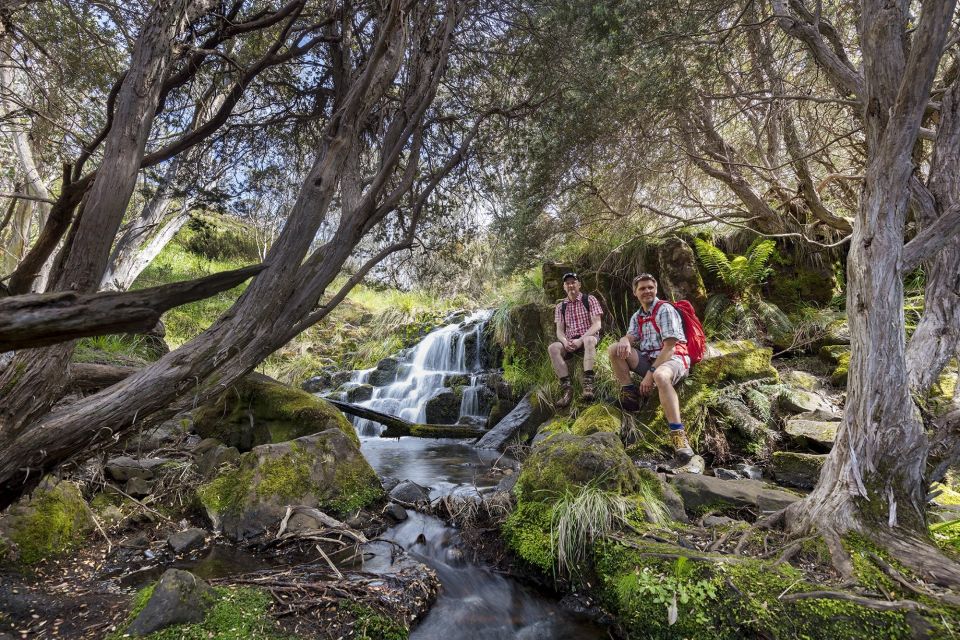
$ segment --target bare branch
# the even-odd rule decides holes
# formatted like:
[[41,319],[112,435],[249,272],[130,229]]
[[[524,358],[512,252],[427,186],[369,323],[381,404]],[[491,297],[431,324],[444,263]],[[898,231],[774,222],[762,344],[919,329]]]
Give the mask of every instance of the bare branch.
[[901,263],[901,269],[904,274],[915,268],[953,240],[960,231],[960,202],[946,210],[943,214],[911,240],[904,245]]

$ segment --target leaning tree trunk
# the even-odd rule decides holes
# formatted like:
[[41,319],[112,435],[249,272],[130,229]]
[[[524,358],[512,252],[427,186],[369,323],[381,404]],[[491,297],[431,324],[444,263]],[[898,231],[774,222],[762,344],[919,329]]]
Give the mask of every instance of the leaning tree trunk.
[[[892,7],[881,0],[864,2],[860,28],[864,65],[864,118],[868,157],[860,208],[855,221],[848,262],[847,310],[852,341],[845,415],[834,446],[813,492],[785,512],[788,525],[795,531],[817,530],[829,536],[855,531],[902,551],[910,546],[898,541],[927,539],[925,467],[929,445],[918,410],[911,395],[905,343],[905,325],[903,309],[904,233],[914,163],[911,156],[955,5],[954,0],[928,0],[907,49],[905,6]],[[897,554],[900,559],[924,573],[922,577],[946,584],[960,580],[960,568],[935,556],[932,548],[929,553]]]

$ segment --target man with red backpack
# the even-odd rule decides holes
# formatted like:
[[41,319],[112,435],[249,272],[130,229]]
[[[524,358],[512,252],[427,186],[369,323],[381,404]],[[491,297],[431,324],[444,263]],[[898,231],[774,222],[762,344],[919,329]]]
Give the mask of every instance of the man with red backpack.
[[[644,273],[635,277],[632,284],[634,294],[642,306],[631,318],[627,334],[610,346],[608,352],[614,375],[621,384],[620,404],[625,411],[639,410],[642,395],[647,396],[656,387],[668,424],[676,458],[683,465],[694,456],[681,421],[679,401],[675,386],[689,374],[691,361],[688,351],[683,319],[675,306],[657,298],[657,280],[650,274]],[[642,377],[638,390],[631,377],[631,371]]]

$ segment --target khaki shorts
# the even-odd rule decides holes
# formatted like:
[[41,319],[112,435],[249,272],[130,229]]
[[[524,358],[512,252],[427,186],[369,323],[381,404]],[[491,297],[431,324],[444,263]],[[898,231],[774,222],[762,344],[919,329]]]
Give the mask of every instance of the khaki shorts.
[[[672,374],[672,384],[675,386],[689,374],[689,369],[682,360],[675,356],[670,360],[663,364],[659,365],[660,368],[667,368],[671,370]],[[642,377],[646,374],[654,360],[644,355],[639,355],[639,361],[637,366],[632,371]]]

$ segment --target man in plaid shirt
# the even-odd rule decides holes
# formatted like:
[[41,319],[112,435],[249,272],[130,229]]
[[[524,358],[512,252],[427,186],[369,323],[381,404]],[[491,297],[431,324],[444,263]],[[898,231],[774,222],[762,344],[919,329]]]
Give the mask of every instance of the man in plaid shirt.
[[[648,396],[655,386],[668,424],[677,459],[684,464],[694,457],[681,420],[679,400],[675,387],[689,372],[690,365],[682,319],[678,311],[672,305],[657,298],[657,281],[652,275],[644,273],[633,279],[633,290],[642,307],[631,318],[627,334],[609,348],[608,353],[614,374],[621,385],[620,402],[623,410],[636,411],[640,406],[640,395]],[[631,372],[637,373],[642,379],[639,389],[632,381]]]
[[594,296],[587,295],[585,300],[580,290],[581,284],[577,273],[564,273],[563,282],[566,298],[555,307],[555,318],[557,341],[549,345],[548,350],[553,368],[561,383],[562,393],[557,405],[559,409],[569,405],[573,398],[573,389],[570,379],[567,361],[577,354],[583,355],[584,376],[582,398],[590,402],[594,396],[594,368],[598,335],[601,329],[602,308]]

